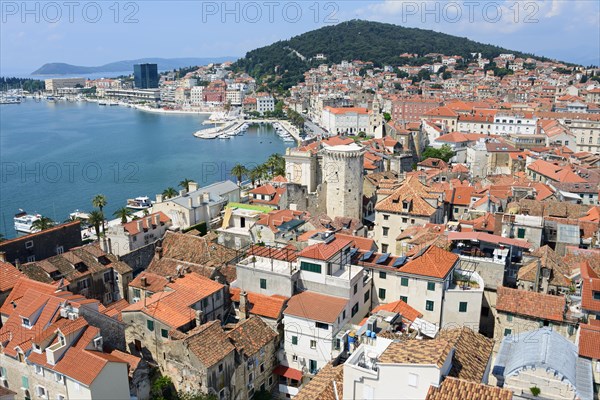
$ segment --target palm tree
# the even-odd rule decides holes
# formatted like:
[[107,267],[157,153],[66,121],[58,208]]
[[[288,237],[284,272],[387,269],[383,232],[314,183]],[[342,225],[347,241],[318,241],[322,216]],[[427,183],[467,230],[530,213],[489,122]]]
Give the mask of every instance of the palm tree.
[[183,179],[178,185],[187,191],[189,191],[189,184],[194,181],[189,179],[185,178],[187,179]]
[[121,219],[121,223],[123,224],[127,223],[127,218],[131,216],[132,215],[132,211],[128,208],[126,207],[122,207],[114,212],[112,215]]
[[243,176],[247,175],[248,171],[244,165],[237,163],[232,169],[230,173],[237,178],[238,184],[240,187]]
[[[100,212],[103,216],[103,209],[107,204],[107,200],[105,196],[101,194],[97,194],[92,200],[92,205],[95,207],[99,208]],[[102,232],[105,233],[104,219],[103,219],[101,224],[102,228]]]
[[54,226],[54,221],[51,219],[47,217],[40,217],[40,218],[33,222],[30,228],[34,231],[42,231],[50,228]]
[[97,238],[100,238],[100,225],[104,225],[104,216],[102,212],[97,210],[93,211],[89,213],[88,223],[93,226],[94,226],[96,233]]
[[164,190],[162,194],[164,199],[167,199],[172,198],[178,195],[178,193],[176,189],[172,187],[168,187],[168,188]]
[[274,153],[268,159],[265,163],[264,165],[268,168],[270,176],[270,178],[274,176],[276,171],[280,171],[285,169],[285,162],[283,158],[280,154]]
[[262,172],[260,170],[258,166],[257,166],[248,171],[248,177],[251,181],[252,182],[252,186],[254,187],[257,180],[258,181],[260,179],[261,175]]

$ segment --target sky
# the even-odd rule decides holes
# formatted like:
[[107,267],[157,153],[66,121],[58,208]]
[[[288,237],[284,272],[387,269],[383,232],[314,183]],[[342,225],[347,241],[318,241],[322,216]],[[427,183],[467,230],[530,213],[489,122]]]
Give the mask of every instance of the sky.
[[130,1],[103,0],[89,1],[64,0],[27,2],[0,0],[0,75],[30,72],[49,62],[63,62],[77,65],[94,66],[116,61],[150,57],[198,57],[243,56],[247,51],[315,29],[353,19],[364,19],[438,31],[508,48],[584,65],[600,65],[600,0],[524,0],[436,1],[430,0],[308,1],[199,1],[156,1],[152,0]]

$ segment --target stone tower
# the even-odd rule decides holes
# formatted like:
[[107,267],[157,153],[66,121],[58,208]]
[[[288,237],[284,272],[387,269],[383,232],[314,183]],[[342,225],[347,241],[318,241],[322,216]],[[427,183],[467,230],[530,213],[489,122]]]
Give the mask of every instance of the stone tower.
[[322,180],[325,187],[327,213],[331,218],[338,217],[349,217],[362,220],[363,175],[363,162],[364,152],[363,148],[356,144],[352,144],[327,147],[322,150]]

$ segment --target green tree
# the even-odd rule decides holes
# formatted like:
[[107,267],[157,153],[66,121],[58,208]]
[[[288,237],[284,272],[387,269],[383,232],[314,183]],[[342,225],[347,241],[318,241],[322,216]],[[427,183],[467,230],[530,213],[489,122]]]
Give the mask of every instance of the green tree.
[[447,162],[455,155],[454,151],[448,145],[444,145],[439,148],[427,147],[422,154],[422,160],[429,158],[437,158]]
[[230,173],[232,176],[236,177],[237,181],[239,187],[240,186],[244,176],[248,175],[248,169],[247,171],[246,167],[241,164],[237,163],[232,169]]
[[172,198],[178,195],[178,193],[176,189],[172,187],[168,187],[168,188],[164,190],[162,194],[164,199],[167,199]]
[[187,191],[189,191],[189,184],[193,182],[193,180],[187,179],[188,178],[184,179],[179,183],[179,186]]
[[275,175],[275,171],[278,170],[278,171],[285,170],[285,160],[280,154],[274,153],[268,159],[265,163],[265,166],[268,170],[269,176],[272,177]]
[[384,111],[383,116],[385,121],[388,122],[391,120],[391,115],[389,113],[385,112]]
[[[100,211],[104,216],[103,211],[104,208],[107,204],[107,200],[105,196],[101,194],[97,194],[92,200],[92,205],[95,207],[99,208]],[[102,222],[102,232],[105,233],[105,229],[104,220]]]
[[53,220],[47,217],[40,217],[40,218],[32,223],[31,228],[34,231],[42,231],[50,228],[54,226],[55,225]]
[[260,165],[249,170],[248,175],[249,180],[250,178],[253,187],[255,186],[256,182],[260,180],[262,175],[262,170],[261,172]]
[[446,80],[452,78],[452,73],[449,71],[444,71],[442,74],[442,79]]
[[102,212],[97,210],[95,210],[89,213],[88,223],[93,226],[94,226],[96,234],[97,237],[100,238],[100,226],[105,224],[104,223],[104,216]]
[[122,208],[116,210],[113,214],[113,216],[114,216],[121,219],[121,223],[123,224],[127,223],[127,218],[132,216],[133,213],[130,209],[126,207],[122,207]]

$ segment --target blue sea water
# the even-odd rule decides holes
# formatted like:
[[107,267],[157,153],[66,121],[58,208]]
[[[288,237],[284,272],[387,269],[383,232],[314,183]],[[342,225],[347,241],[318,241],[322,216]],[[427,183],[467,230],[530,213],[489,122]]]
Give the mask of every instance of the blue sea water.
[[92,196],[100,193],[105,195],[109,201],[104,213],[110,218],[115,210],[124,206],[128,198],[145,195],[152,198],[169,186],[179,190],[178,183],[185,178],[196,180],[201,185],[232,178],[229,173],[232,166],[239,162],[249,167],[264,162],[272,153],[283,153],[289,144],[284,143],[269,125],[251,126],[245,135],[225,140],[204,140],[193,137],[193,132],[208,127],[202,124],[208,115],[179,115],[155,114],[122,107],[99,106],[94,103],[48,102],[28,99],[19,105],[0,105],[0,231],[7,237],[14,237],[13,215],[20,210],[40,213],[57,221],[63,221],[76,209],[90,212]]

